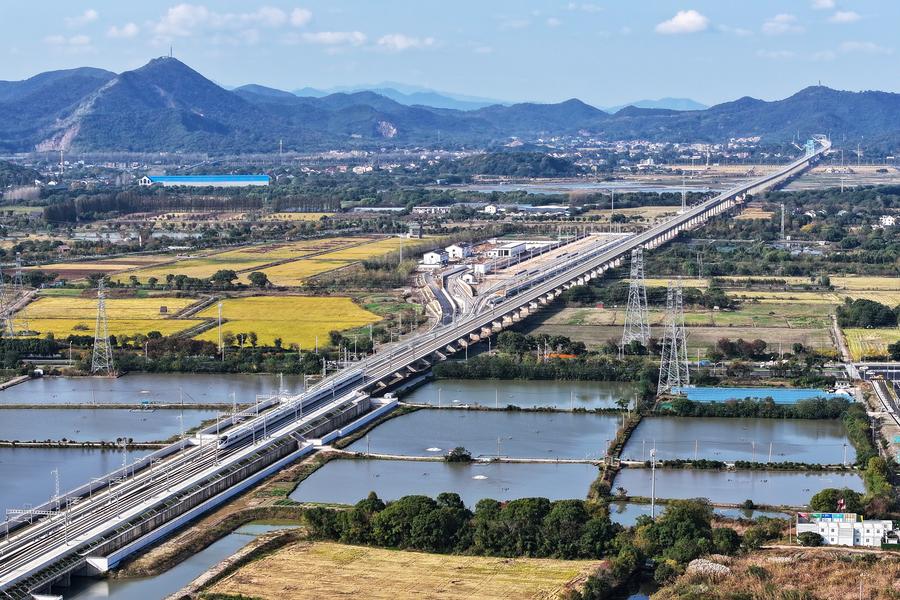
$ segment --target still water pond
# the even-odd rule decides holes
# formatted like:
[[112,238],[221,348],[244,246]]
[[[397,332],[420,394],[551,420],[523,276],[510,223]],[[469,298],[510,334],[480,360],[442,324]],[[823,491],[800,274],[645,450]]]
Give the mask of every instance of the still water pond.
[[[623,502],[612,502],[609,506],[611,520],[626,527],[634,525],[640,515],[650,516],[651,510],[650,504],[643,504]],[[714,507],[714,513],[731,518],[754,519],[760,517],[789,518],[789,514],[775,511],[753,510],[734,508],[726,508]],[[665,505],[656,505],[656,515],[659,516],[665,509]]]
[[771,462],[800,462],[820,464],[842,464],[845,450],[848,464],[855,462],[856,454],[846,435],[846,431],[840,420],[788,420],[749,418],[710,418],[648,417],[643,419],[631,436],[623,452],[623,458],[634,460],[649,460],[649,453],[655,444],[658,459],[688,459],[697,458],[732,462],[738,460],[768,462],[771,449]]
[[389,500],[412,494],[421,494],[433,497],[443,492],[457,492],[468,506],[473,508],[480,499],[487,498],[506,500],[527,497],[546,497],[552,499],[580,499],[586,497],[590,484],[599,474],[596,466],[585,464],[551,464],[495,463],[479,465],[455,464],[433,461],[355,460],[333,460],[304,480],[290,496],[295,501],[306,502],[354,504],[374,490],[382,499]]
[[545,458],[590,459],[604,456],[609,440],[614,437],[620,417],[613,415],[590,414],[561,412],[552,413],[507,411],[465,410],[439,410],[423,409],[387,421],[373,430],[368,436],[352,444],[349,449],[355,451],[411,456],[441,455],[458,446],[463,446],[474,456],[507,456],[521,458]]
[[446,406],[463,405],[481,406],[492,408],[505,408],[509,405],[525,408],[552,408],[570,410],[574,408],[591,410],[597,408],[617,408],[616,400],[626,399],[633,404],[638,392],[637,384],[625,382],[545,381],[495,380],[460,380],[448,379],[429,382],[403,397],[404,402]]
[[99,580],[88,578],[73,578],[71,587],[55,589],[55,593],[62,593],[65,600],[160,600],[178,591],[216,564],[229,557],[248,544],[261,534],[287,528],[283,526],[249,524],[241,527],[198,553],[191,556],[166,572],[154,577],[127,579],[109,579]]
[[[703,497],[713,502],[738,504],[749,498],[758,504],[804,506],[814,494],[826,488],[848,488],[862,492],[864,487],[860,476],[854,473],[815,473],[767,471],[731,471],[725,472],[696,470],[658,469],[656,471],[656,497],[675,499]],[[617,474],[612,488],[624,487],[629,495],[650,497],[651,469],[626,469]]]
[[825,390],[808,388],[739,387],[689,387],[687,388],[674,388],[674,393],[684,393],[688,399],[698,402],[722,402],[730,400],[741,400],[748,398],[760,399],[771,397],[776,404],[793,404],[801,400],[822,397],[826,398],[837,397],[850,398],[847,394],[830,393]]
[[[67,409],[9,409],[0,411],[0,440],[36,441],[54,440],[91,441],[113,441],[121,437],[129,437],[138,442],[161,441],[180,434],[182,426],[179,417],[181,410],[141,410],[90,408]],[[183,410],[184,429],[188,430],[205,420],[216,418],[216,410]]]
[[[155,403],[178,403],[183,396],[184,403],[231,404],[233,392],[238,403],[249,403],[254,401],[257,394],[271,394],[279,391],[280,379],[277,375],[198,374],[167,373],[163,374],[134,373],[118,378],[88,377],[49,377],[33,379],[0,392],[0,404],[67,404],[114,403],[118,404],[150,402]],[[284,386],[290,392],[302,391],[302,377],[284,376]]]
[[[61,492],[65,492],[87,483],[92,479],[115,470],[122,465],[123,455],[121,451],[85,449],[0,448],[0,492],[0,511],[10,508],[22,508],[27,504],[37,506],[51,499],[54,493],[54,479],[51,471],[58,468]],[[151,452],[150,450],[135,450],[127,453],[129,463]]]

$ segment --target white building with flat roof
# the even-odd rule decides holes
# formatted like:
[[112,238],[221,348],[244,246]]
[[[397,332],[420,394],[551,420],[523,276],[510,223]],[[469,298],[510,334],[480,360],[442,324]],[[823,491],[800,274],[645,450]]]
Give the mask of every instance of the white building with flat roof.
[[488,256],[492,258],[505,258],[518,256],[526,251],[526,246],[525,242],[506,242],[508,243],[499,244],[487,252]]
[[425,253],[422,258],[422,265],[429,267],[436,267],[445,265],[448,261],[449,258],[447,252],[443,251],[431,251]]
[[865,520],[860,516],[854,513],[797,513],[797,535],[807,532],[818,533],[822,538],[825,545],[859,546],[880,547],[882,543],[897,543],[897,534],[894,530],[893,522],[889,520]]
[[472,255],[472,245],[465,243],[460,243],[448,246],[445,248],[450,260],[461,260]]

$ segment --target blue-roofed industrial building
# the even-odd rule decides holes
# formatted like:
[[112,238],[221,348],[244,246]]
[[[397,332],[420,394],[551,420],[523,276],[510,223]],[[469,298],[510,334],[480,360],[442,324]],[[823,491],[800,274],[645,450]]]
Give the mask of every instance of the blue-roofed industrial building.
[[258,186],[269,186],[270,180],[266,174],[259,175],[194,175],[172,176],[143,176],[138,183],[143,186],[161,185],[165,187],[185,186],[192,187],[235,187]]

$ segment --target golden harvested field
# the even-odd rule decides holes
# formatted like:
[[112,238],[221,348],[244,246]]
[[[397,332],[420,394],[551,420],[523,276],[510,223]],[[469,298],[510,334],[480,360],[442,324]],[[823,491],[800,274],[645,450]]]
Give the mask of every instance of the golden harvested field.
[[861,360],[866,356],[887,356],[887,346],[896,342],[900,341],[900,328],[870,329],[864,329],[846,328],[843,332],[854,360]]
[[[646,219],[653,219],[676,214],[680,207],[670,206],[643,206],[645,207],[623,208],[617,208],[614,213],[624,215],[628,217],[636,217]],[[608,209],[598,209],[588,211],[587,216],[594,217],[598,217],[600,221],[608,221],[611,213]]]
[[[681,284],[683,288],[691,288],[706,289],[709,283],[708,279],[690,278],[681,278]],[[667,287],[669,279],[653,278],[645,278],[645,285],[649,287]],[[621,280],[626,283],[630,282],[629,278]]]
[[849,290],[879,290],[900,291],[900,278],[889,277],[865,276],[830,276],[831,284],[837,288]]
[[402,243],[410,243],[400,238],[385,238],[369,243],[365,243],[315,256],[310,258],[286,263],[267,268],[263,270],[274,285],[296,287],[302,285],[304,280],[312,276],[350,265],[355,262],[384,255],[399,249]]
[[730,600],[734,598],[775,599],[843,600],[861,598],[868,600],[893,600],[900,596],[900,559],[895,555],[871,555],[865,557],[837,549],[816,548],[791,551],[761,551],[724,561],[731,571],[725,576],[709,576],[698,574],[682,575],[673,583],[653,594],[654,600],[675,600],[685,598],[694,598],[706,600]]
[[26,268],[25,270],[42,270],[57,273],[61,279],[80,279],[94,273],[112,273],[154,265],[171,260],[172,256],[162,255],[141,255],[110,259],[99,259],[91,261],[66,262],[50,263]]
[[277,212],[275,213],[268,214],[262,217],[262,221],[317,221],[324,217],[331,217],[335,213],[313,212]]
[[[170,319],[165,317],[179,311],[193,303],[193,298],[141,298],[107,299],[106,304],[110,335],[131,335],[153,331],[159,331],[165,335],[176,333],[201,322],[193,319],[182,320]],[[65,337],[71,334],[80,335],[93,335],[96,321],[96,300],[89,298],[58,296],[41,297],[27,306],[24,310],[30,329],[38,331],[41,336],[52,333],[57,337]],[[167,314],[160,314],[160,309],[164,305],[167,309]]]
[[[377,322],[381,317],[359,307],[349,297],[267,296],[223,299],[223,316],[228,322],[223,324],[222,331],[234,334],[255,332],[261,344],[271,345],[275,338],[281,338],[285,346],[292,343],[300,344],[303,349],[313,349],[318,334],[320,347],[328,344],[328,333],[333,330],[344,330]],[[200,334],[196,339],[218,342],[218,328],[213,328]],[[212,306],[199,313],[198,318],[217,318],[219,308]]]
[[365,242],[367,238],[352,238],[348,237],[268,244],[241,248],[204,256],[184,259],[171,264],[120,274],[117,280],[126,281],[133,275],[143,282],[150,277],[155,277],[160,280],[164,280],[167,274],[180,274],[201,278],[208,277],[222,269],[231,269],[237,271],[249,271],[274,262],[299,259],[314,253],[337,250]]
[[[312,276],[353,264],[353,260],[331,260],[323,258],[312,258],[303,260],[289,262],[267,268],[263,270],[270,282],[278,286],[296,287],[301,286],[306,279]],[[247,283],[249,274],[245,274],[240,278],[243,282]]]
[[894,291],[861,290],[851,291],[818,292],[814,291],[795,291],[777,292],[745,290],[734,290],[729,294],[739,300],[755,299],[765,303],[785,303],[822,304],[837,305],[843,303],[844,299],[848,297],[855,299],[867,299],[879,302],[891,307],[900,304],[900,290]]
[[545,559],[513,559],[430,554],[353,546],[322,542],[291,545],[246,565],[213,586],[210,593],[240,595],[268,600],[338,598],[364,598],[370,600],[403,600],[440,598],[446,600],[540,599],[547,600],[558,598],[570,586],[579,586],[588,575],[604,565],[598,561],[569,561]]
[[334,252],[330,252],[321,256],[330,260],[363,260],[383,255],[397,250],[404,244],[409,245],[410,242],[402,238],[392,237],[381,239],[377,241]]

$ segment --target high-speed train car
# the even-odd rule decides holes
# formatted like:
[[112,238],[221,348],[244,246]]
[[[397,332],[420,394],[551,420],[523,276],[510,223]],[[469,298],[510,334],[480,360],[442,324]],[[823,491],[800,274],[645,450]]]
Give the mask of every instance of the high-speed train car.
[[[276,426],[284,419],[294,417],[297,413],[296,405],[302,399],[298,398],[293,401],[285,403],[264,415],[237,426],[219,436],[218,445],[220,449],[227,448],[246,440],[262,429]],[[340,374],[334,379],[319,383],[304,394],[302,401],[304,410],[311,408],[324,399],[343,393],[344,388],[363,382],[365,377],[363,369],[355,369],[352,373]]]

